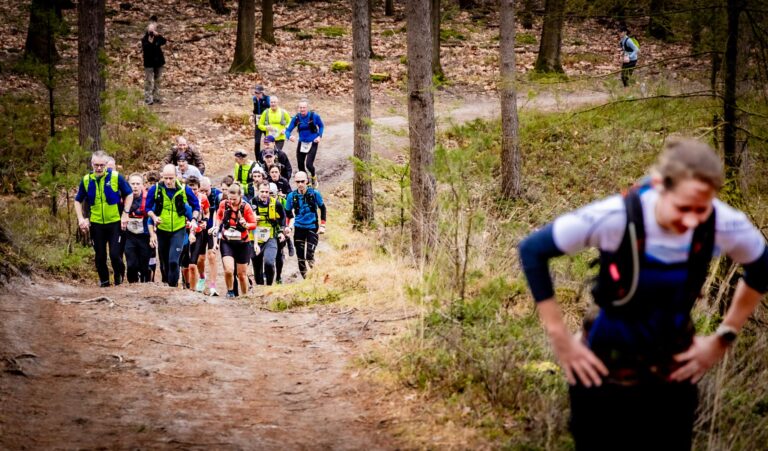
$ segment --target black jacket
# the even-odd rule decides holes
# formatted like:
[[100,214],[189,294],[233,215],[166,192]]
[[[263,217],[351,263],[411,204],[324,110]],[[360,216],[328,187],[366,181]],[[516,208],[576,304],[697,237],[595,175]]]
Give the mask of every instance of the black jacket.
[[145,68],[157,68],[165,65],[165,58],[161,46],[165,45],[167,41],[163,36],[156,34],[152,42],[149,41],[149,35],[147,31],[142,39],[143,63]]

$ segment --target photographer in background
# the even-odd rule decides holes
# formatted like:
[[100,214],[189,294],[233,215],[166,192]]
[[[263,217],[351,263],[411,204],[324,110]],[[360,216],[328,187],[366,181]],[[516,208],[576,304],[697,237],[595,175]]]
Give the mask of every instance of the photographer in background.
[[164,54],[161,47],[167,43],[166,39],[156,31],[157,25],[155,21],[151,21],[147,28],[147,31],[141,41],[145,74],[145,81],[144,88],[145,102],[148,106],[154,103],[163,103],[159,94],[160,84],[160,80],[165,62]]

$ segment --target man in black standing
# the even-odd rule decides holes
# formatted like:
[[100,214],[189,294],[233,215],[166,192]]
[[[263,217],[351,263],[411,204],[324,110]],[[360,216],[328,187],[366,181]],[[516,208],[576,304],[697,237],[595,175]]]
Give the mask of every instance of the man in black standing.
[[160,80],[165,62],[164,54],[161,47],[167,43],[166,39],[156,31],[156,23],[152,22],[147,26],[147,31],[141,41],[145,74],[145,81],[144,88],[145,102],[148,106],[154,103],[163,103],[159,94],[160,84]]

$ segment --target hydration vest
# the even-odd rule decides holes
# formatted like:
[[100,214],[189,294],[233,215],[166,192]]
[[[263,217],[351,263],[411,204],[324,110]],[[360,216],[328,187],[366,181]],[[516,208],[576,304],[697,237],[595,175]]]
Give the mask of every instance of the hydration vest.
[[120,220],[120,214],[118,205],[120,201],[119,182],[119,172],[108,169],[105,175],[97,179],[93,173],[86,174],[82,179],[83,185],[88,197],[90,204],[90,222],[98,224],[109,224]]
[[186,205],[188,202],[185,185],[176,180],[176,191],[172,199],[168,197],[166,190],[160,183],[155,185],[155,194],[154,198],[155,204],[154,211],[156,215],[160,217],[161,223],[157,225],[157,229],[168,232],[176,232],[186,226]]
[[[632,187],[624,196],[627,219],[624,234],[620,245],[615,252],[601,251],[598,261],[600,266],[599,272],[593,284],[592,293],[596,303],[605,311],[622,312],[643,308],[634,298],[638,285],[640,272],[645,263],[645,232],[640,194],[650,188],[649,184]],[[684,298],[685,306],[690,310],[701,293],[701,289],[706,279],[710,262],[713,254],[715,237],[715,208],[706,220],[694,229],[692,241],[687,262],[687,278],[685,284]]]
[[[276,199],[270,196],[267,206],[262,206],[260,200],[254,200],[255,212],[259,219],[258,225],[255,234],[258,242],[261,243],[265,242],[270,238],[274,238],[279,230],[279,226],[277,220],[279,217],[276,210]],[[268,229],[268,234],[260,235],[261,229]]]

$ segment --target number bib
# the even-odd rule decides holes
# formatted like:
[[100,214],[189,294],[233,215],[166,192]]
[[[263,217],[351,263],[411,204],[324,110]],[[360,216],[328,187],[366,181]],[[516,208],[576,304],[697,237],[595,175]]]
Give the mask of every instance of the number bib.
[[313,143],[309,142],[301,142],[300,148],[300,152],[303,153],[309,153],[311,149]]
[[254,232],[254,234],[256,238],[259,243],[263,243],[267,241],[270,237],[271,233],[271,228],[265,227],[257,227]]
[[239,241],[243,238],[241,232],[233,228],[228,228],[223,231],[223,236],[229,241]]
[[144,226],[143,219],[139,218],[129,218],[127,225],[127,230],[134,234],[141,234],[145,233],[144,230]]

